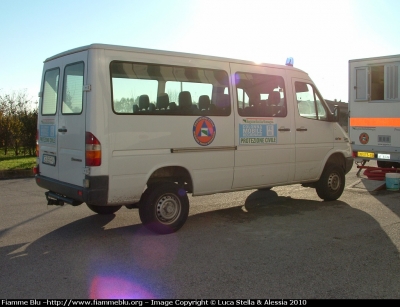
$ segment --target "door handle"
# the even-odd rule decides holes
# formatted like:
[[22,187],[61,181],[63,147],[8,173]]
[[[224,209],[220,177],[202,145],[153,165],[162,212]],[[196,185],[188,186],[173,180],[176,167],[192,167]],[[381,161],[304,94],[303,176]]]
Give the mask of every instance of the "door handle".
[[298,128],[295,130],[300,131],[307,131],[307,128]]
[[290,131],[290,128],[279,128],[278,131]]
[[60,128],[59,127],[58,132],[62,132],[63,133],[67,132],[67,129],[65,128]]

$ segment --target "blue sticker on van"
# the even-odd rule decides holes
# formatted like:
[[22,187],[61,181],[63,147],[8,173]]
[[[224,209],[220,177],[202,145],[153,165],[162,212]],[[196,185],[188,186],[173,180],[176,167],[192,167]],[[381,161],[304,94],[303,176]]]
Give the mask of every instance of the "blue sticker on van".
[[40,125],[39,128],[39,141],[40,143],[44,143],[55,144],[56,142],[56,126],[54,125]]
[[277,124],[268,124],[261,123],[257,124],[239,124],[239,145],[253,145],[262,144],[260,145],[266,144],[277,143]]

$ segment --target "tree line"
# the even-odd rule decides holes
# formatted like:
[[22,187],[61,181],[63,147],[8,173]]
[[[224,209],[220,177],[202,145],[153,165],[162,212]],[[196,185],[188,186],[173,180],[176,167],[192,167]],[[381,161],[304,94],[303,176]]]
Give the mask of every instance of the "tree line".
[[15,155],[35,155],[36,147],[37,119],[38,111],[34,106],[35,102],[28,98],[27,92],[21,91],[7,94],[0,93],[0,146],[4,152],[4,155],[7,155],[8,151],[14,151]]

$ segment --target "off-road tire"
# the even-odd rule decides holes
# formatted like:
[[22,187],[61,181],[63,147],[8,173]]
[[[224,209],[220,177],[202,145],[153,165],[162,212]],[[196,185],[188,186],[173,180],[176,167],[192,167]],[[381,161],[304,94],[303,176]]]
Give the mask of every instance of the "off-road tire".
[[337,200],[342,194],[344,189],[345,183],[345,174],[343,168],[338,165],[332,164],[328,164],[325,168],[319,180],[315,186],[318,196],[322,199],[326,201],[330,201]]
[[143,194],[139,206],[139,215],[142,222],[145,227],[154,232],[160,234],[167,234],[175,232],[183,226],[188,216],[189,210],[189,200],[186,192],[182,187],[175,183],[169,182],[159,184],[150,186]]

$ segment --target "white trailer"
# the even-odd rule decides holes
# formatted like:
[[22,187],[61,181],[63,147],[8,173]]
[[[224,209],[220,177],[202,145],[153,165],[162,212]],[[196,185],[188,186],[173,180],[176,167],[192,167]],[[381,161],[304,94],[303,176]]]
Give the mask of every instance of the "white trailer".
[[383,168],[400,167],[400,86],[399,81],[400,59],[400,55],[396,55],[359,59],[354,59],[349,61],[349,134],[351,141],[353,153],[356,162],[360,163],[372,160],[377,161],[377,166]]

